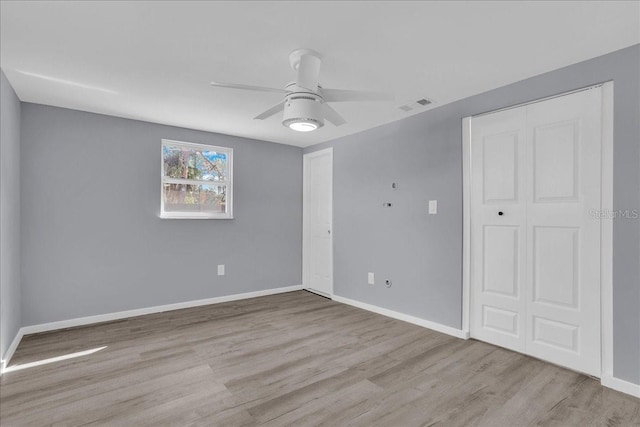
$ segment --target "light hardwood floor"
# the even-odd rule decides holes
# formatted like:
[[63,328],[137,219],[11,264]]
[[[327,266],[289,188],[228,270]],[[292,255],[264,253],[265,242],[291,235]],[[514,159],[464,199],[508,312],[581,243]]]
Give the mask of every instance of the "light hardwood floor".
[[12,361],[12,366],[105,346],[94,354],[3,374],[0,384],[0,423],[4,426],[85,425],[147,426],[174,425],[238,426],[242,425],[413,426],[526,426],[640,426],[640,400],[602,387],[598,380],[475,340],[466,341],[342,304],[302,291],[151,315],[24,337]]

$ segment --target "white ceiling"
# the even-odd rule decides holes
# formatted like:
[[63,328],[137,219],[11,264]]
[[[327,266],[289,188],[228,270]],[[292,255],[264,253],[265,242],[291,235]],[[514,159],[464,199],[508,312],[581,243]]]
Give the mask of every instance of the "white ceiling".
[[[425,110],[609,52],[640,42],[640,1],[508,2],[504,1],[438,2],[301,2],[132,2],[1,2],[0,61],[20,100],[300,146],[311,145],[394,121]],[[257,93],[209,87],[210,80],[279,87],[295,79],[288,62],[288,52],[301,47],[315,49],[324,55],[319,83],[324,87],[388,91],[395,95],[396,102],[332,104],[349,122],[338,128],[328,123],[318,131],[301,134],[281,126],[279,116],[261,122],[251,118],[279,101],[280,95],[273,93]],[[423,97],[435,100],[434,107],[416,107],[408,114],[396,108]]]

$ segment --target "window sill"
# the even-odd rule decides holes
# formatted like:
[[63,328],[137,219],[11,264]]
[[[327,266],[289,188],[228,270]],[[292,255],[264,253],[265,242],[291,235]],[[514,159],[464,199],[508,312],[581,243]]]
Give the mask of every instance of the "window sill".
[[203,215],[170,215],[162,214],[158,216],[161,219],[184,219],[188,220],[193,219],[224,220],[233,219],[235,218],[232,216],[225,216]]

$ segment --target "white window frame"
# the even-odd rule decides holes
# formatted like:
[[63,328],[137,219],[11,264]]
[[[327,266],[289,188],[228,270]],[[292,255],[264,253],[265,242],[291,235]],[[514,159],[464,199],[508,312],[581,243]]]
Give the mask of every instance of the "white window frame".
[[[225,147],[179,141],[174,140],[162,139],[161,144],[160,156],[161,164],[160,173],[161,177],[160,184],[160,197],[161,203],[160,214],[160,218],[169,219],[233,219],[233,149],[229,147]],[[174,146],[190,148],[194,148],[200,150],[209,150],[227,154],[228,181],[205,181],[170,178],[164,176],[164,146]],[[226,185],[226,213],[197,212],[165,212],[164,205],[164,183],[176,183],[200,185],[204,184],[221,185]]]

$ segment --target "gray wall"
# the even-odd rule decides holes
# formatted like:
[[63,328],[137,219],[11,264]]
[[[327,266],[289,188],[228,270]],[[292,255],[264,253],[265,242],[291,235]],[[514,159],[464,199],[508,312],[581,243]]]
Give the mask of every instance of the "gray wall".
[[[22,272],[23,326],[133,309],[301,284],[302,174],[302,149],[294,147],[46,106],[24,103],[22,107]],[[192,220],[160,219],[160,146],[162,138],[234,148],[234,220]],[[216,264],[226,264],[226,276],[217,276]]]
[[[449,104],[397,122],[305,149],[305,154],[329,146],[334,146],[334,285],[336,294],[437,322],[456,328],[461,328],[462,282],[462,151],[461,118],[614,79],[614,168],[614,209],[640,209],[640,44],[625,49]],[[614,376],[640,385],[640,219],[616,219],[614,223]],[[367,271],[375,272],[378,284],[385,277],[393,280],[392,288],[366,285]],[[428,199],[438,199],[439,215],[427,215]],[[382,208],[382,202],[393,202],[393,208]],[[390,182],[398,182],[398,190],[391,190]]]
[[0,247],[0,356],[3,360],[7,350],[19,330],[21,317],[20,284],[20,127],[21,105],[19,100],[4,73],[0,69]]

